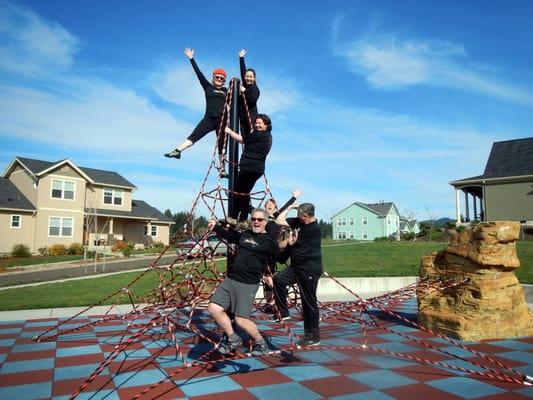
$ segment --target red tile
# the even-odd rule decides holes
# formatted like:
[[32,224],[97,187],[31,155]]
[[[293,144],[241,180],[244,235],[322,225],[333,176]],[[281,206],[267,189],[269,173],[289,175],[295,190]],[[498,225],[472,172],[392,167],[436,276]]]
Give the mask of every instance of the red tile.
[[446,370],[429,365],[423,364],[416,364],[393,369],[395,373],[399,373],[404,376],[417,381],[421,382],[449,377],[454,377],[458,375],[455,372],[450,370]]
[[35,351],[31,352],[27,352],[9,353],[7,356],[6,361],[29,361],[37,359],[48,358],[55,358],[56,354],[56,349],[51,349],[49,350]]
[[513,393],[509,392],[507,393],[501,393],[496,395],[488,396],[483,397],[483,400],[523,400],[530,399],[530,397],[528,396],[521,395],[517,393]]
[[72,366],[76,366],[84,364],[93,364],[100,363],[104,360],[104,356],[101,352],[96,354],[89,354],[72,356],[64,357],[60,357],[56,358],[55,365],[56,368]]
[[91,345],[99,345],[99,344],[96,338],[86,338],[84,339],[68,341],[58,341],[56,345],[57,350],[58,349],[76,347],[86,346]]
[[248,372],[246,373],[237,373],[231,375],[232,380],[236,382],[242,386],[246,388],[260,386],[264,386],[268,385],[292,382],[292,380],[286,376],[280,373],[273,369],[264,369],[266,370]]
[[229,391],[220,393],[216,393],[200,396],[195,396],[187,398],[193,400],[225,400],[229,399],[248,400],[253,400],[258,399],[249,392],[245,390],[237,390],[235,391]]
[[354,380],[344,376],[335,376],[326,378],[300,381],[299,383],[307,387],[325,397],[338,396],[346,394],[365,392],[371,390],[371,388]]
[[118,372],[122,373],[132,371],[136,371],[153,369],[157,369],[158,367],[150,357],[145,359],[126,360],[120,361],[115,361],[110,363],[108,367],[111,374],[114,374]]
[[382,389],[381,391],[393,397],[397,400],[429,400],[427,399],[436,400],[458,400],[463,399],[452,394],[424,384],[416,384],[410,385],[387,389]]
[[[80,386],[85,383],[85,378],[81,378],[77,379],[61,380],[53,382],[52,396],[62,396],[69,395],[79,390]],[[97,376],[81,393],[96,392],[102,390],[111,390],[115,389],[114,385],[110,376]]]
[[45,382],[53,380],[53,370],[52,369],[48,370],[40,370],[24,372],[19,373],[3,374],[1,375],[2,379],[0,381],[0,387],[13,386],[27,384]]
[[150,385],[146,385],[130,387],[126,388],[119,388],[117,392],[120,398],[123,399],[128,400],[137,395],[145,390],[149,390],[142,396],[138,398],[141,400],[155,399],[160,400],[174,400],[185,396],[181,389],[171,382],[164,382],[151,389],[150,390]]

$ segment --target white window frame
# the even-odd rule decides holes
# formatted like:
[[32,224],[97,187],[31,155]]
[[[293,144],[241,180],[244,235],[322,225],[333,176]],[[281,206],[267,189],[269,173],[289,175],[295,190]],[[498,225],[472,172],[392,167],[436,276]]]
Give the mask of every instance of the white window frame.
[[[50,216],[49,215],[48,224],[48,237],[63,237],[70,238],[74,237],[74,218],[72,217]],[[59,219],[59,235],[52,235],[50,234],[51,222],[52,219]],[[72,222],[70,229],[71,227],[71,234],[69,235],[63,235],[63,229],[65,228],[64,223],[65,220],[71,220]]]
[[[104,187],[103,190],[102,204],[109,206],[120,207],[124,206],[124,191],[125,190],[116,188]],[[106,191],[110,191],[111,193],[111,203],[107,203],[105,202],[106,194],[105,196]],[[121,200],[120,204],[115,204],[115,199],[117,199],[120,198]],[[120,196],[117,196],[117,193],[120,193]]]
[[352,239],[353,241],[354,237],[354,232],[352,231],[350,231],[349,239]]
[[367,231],[363,231],[363,239],[368,239],[368,232]]
[[[11,216],[10,223],[10,227],[13,229],[20,229],[22,224],[22,215],[14,214],[12,215]],[[13,224],[16,217],[18,217],[18,225],[16,226]]]
[[[150,232],[152,237],[157,237],[158,235],[158,226],[156,225],[151,225],[151,232]],[[154,235],[154,231],[155,229],[155,233]]]
[[350,217],[349,221],[349,225],[352,226],[354,225],[354,218],[352,217]]
[[368,225],[368,218],[367,216],[363,216],[362,219],[362,225]]
[[[76,199],[76,182],[72,180],[69,180],[52,178],[51,180],[50,195],[50,199],[60,200],[75,201]],[[66,190],[65,189],[66,183],[70,183],[73,184],[73,197],[72,199],[66,198],[65,199],[65,194]],[[54,181],[62,183],[61,184],[61,197],[55,197],[53,196],[54,186]]]

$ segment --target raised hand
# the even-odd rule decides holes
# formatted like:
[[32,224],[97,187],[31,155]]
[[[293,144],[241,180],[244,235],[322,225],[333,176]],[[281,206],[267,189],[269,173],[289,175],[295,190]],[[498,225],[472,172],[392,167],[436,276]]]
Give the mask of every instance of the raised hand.
[[245,57],[245,56],[247,53],[245,49],[241,49],[239,52],[239,57]]
[[186,58],[192,59],[194,56],[194,49],[188,48],[187,48],[184,50],[184,54],[188,57]]

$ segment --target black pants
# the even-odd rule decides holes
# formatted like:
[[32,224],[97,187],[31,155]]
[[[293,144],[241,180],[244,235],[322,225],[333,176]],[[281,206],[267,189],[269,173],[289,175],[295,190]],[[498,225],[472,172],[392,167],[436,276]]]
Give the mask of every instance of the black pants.
[[[220,120],[219,118],[205,116],[197,125],[187,139],[194,143],[201,139],[208,133],[212,131],[216,131],[218,128]],[[218,153],[223,155],[224,151],[224,134],[217,136],[218,148]]]
[[240,170],[234,187],[233,202],[233,209],[230,213],[230,217],[244,221],[248,218],[248,214],[250,209],[250,194],[256,182],[263,174],[258,172],[244,171]]
[[[253,129],[255,121],[255,120],[257,116],[256,114],[250,114],[250,120],[248,120],[248,118],[244,110],[242,110],[239,115],[241,132],[244,136],[250,134]],[[250,124],[251,121],[251,126]]]
[[275,302],[282,317],[289,315],[287,301],[288,287],[296,283],[298,284],[302,301],[302,306],[305,338],[316,340],[320,340],[319,323],[319,312],[316,293],[318,282],[322,273],[312,271],[310,272],[290,266],[279,272],[273,277]]

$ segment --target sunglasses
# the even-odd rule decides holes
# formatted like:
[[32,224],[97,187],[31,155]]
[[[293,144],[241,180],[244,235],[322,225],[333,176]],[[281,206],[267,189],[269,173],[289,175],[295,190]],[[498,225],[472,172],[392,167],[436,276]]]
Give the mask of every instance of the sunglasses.
[[259,221],[259,222],[267,220],[264,218],[251,218],[251,220],[252,222]]
[[226,79],[224,77],[220,76],[215,76],[214,79],[215,80],[225,81]]

